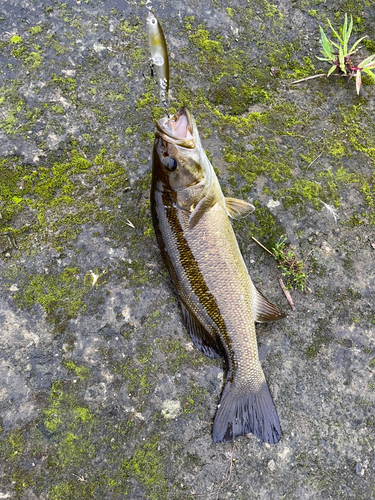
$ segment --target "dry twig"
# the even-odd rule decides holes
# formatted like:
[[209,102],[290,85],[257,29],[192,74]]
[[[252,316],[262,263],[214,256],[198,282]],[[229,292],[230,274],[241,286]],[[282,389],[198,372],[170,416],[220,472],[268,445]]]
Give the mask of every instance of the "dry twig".
[[291,82],[291,84],[295,84],[312,79],[324,76],[326,76],[326,73],[322,73],[320,74],[319,74],[311,76],[298,80]]
[[282,279],[280,278],[279,277],[279,282],[288,301],[293,311],[295,311],[296,307],[295,309],[294,303],[291,296],[289,292],[286,288],[284,284]]
[[252,235],[252,239],[265,250],[271,255],[274,257],[274,254],[270,251],[264,246],[254,237]]

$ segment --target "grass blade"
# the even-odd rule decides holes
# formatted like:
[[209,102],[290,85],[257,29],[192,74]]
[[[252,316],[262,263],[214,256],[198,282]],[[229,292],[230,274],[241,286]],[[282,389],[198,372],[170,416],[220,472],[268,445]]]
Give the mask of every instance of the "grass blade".
[[347,33],[347,41],[349,41],[352,31],[353,25],[353,18],[351,14],[351,19]]
[[345,18],[343,28],[343,51],[345,55],[347,52],[348,39],[347,34],[347,14],[345,14]]
[[361,84],[361,72],[359,69],[356,74],[356,87],[357,93],[359,96]]
[[321,51],[323,55],[324,55],[330,60],[334,59],[333,52],[333,48],[330,41],[329,41],[324,32],[321,26],[319,26],[321,35],[321,39],[320,42],[323,50]]
[[375,79],[375,75],[370,69],[366,68],[363,69],[363,70],[366,74],[370,75],[373,79]]
[[341,43],[342,45],[343,43],[343,41],[339,35],[333,27],[330,21],[327,19],[329,25],[331,29],[336,37]]
[[363,39],[369,37],[366,35],[362,37],[354,43],[349,52],[348,55],[350,55],[356,52],[356,50],[358,50],[357,48],[355,51],[355,49],[357,46]]
[[371,68],[373,63],[374,63],[375,58],[375,54],[373,54],[365,59],[360,63],[359,63],[358,67],[360,68],[369,67]]
[[334,65],[333,65],[328,72],[327,77],[331,75],[336,68],[338,66]]
[[343,49],[344,48],[340,47],[339,52],[339,60],[340,68],[343,73],[346,73],[345,63],[344,58],[344,54]]

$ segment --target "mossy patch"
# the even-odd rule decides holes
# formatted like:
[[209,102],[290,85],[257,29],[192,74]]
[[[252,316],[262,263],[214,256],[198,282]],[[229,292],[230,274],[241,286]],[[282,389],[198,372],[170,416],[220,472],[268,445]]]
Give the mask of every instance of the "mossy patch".
[[[17,233],[22,240],[21,247],[28,246],[28,235],[35,233],[42,234],[57,248],[67,241],[75,238],[79,232],[82,224],[98,221],[108,222],[112,217],[109,213],[99,207],[97,200],[97,195],[108,205],[113,207],[119,200],[116,192],[121,192],[127,185],[127,177],[124,168],[116,162],[110,161],[105,155],[105,149],[101,150],[100,154],[95,156],[96,162],[90,161],[77,151],[73,149],[67,162],[54,162],[51,167],[43,166],[35,167],[20,164],[16,157],[4,159],[0,162],[0,171],[5,181],[0,188],[0,200],[3,217],[0,222],[12,230],[11,220],[22,213],[32,213],[32,220],[23,226]],[[90,194],[83,194],[82,181],[94,187]]]
[[70,372],[72,372],[82,380],[86,379],[90,376],[91,372],[89,368],[85,366],[81,365],[77,365],[74,361],[70,360],[63,360],[62,363]]
[[125,477],[129,477],[133,476],[144,488],[146,493],[145,498],[152,500],[164,500],[169,489],[167,477],[165,476],[163,459],[162,454],[158,449],[159,437],[155,436],[135,450],[131,459],[123,461],[121,467]]
[[40,304],[43,308],[47,317],[47,321],[54,323],[59,330],[71,319],[77,317],[78,313],[83,313],[86,309],[84,298],[87,293],[87,289],[83,283],[83,277],[79,268],[75,267],[71,268],[67,267],[60,273],[56,275],[37,275],[28,277],[21,292],[16,295],[16,300],[19,306],[30,307],[36,304]]
[[159,349],[165,354],[167,355],[167,362],[168,368],[171,374],[175,374],[181,370],[183,366],[192,366],[192,367],[201,365],[207,361],[207,358],[202,356],[197,355],[198,351],[193,352],[187,351],[185,347],[180,340],[160,340],[157,344]]

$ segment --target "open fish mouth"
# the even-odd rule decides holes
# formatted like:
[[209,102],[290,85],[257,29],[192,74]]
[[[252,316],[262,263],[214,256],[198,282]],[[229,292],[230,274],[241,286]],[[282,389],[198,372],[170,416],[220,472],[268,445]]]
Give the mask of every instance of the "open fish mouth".
[[159,120],[156,124],[158,132],[157,133],[166,141],[186,148],[193,149],[196,145],[193,133],[194,131],[194,123],[190,113],[186,107],[182,107],[177,113],[170,118],[165,117]]

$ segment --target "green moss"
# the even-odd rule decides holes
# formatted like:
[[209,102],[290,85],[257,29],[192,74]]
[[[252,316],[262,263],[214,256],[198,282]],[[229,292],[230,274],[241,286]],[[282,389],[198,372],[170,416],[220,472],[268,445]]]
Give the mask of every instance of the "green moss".
[[185,416],[192,413],[200,413],[200,407],[203,403],[207,395],[207,391],[199,385],[194,382],[195,381],[190,381],[190,385],[189,389],[187,393],[181,400],[182,408],[183,408],[183,412]]
[[36,25],[38,26],[31,27],[29,28],[29,32],[33,35],[35,35],[41,33],[43,30],[43,26],[41,25]]
[[303,179],[296,179],[293,183],[293,187],[289,188],[285,188],[278,190],[277,194],[282,198],[285,209],[286,208],[303,201],[312,201],[316,208],[321,207],[321,205],[319,202],[320,196],[319,192],[320,188],[318,184],[309,180]]
[[175,374],[180,371],[183,366],[199,366],[204,363],[208,362],[207,358],[198,354],[198,351],[190,352],[187,351],[181,340],[172,340],[164,341],[166,340],[161,340],[157,342],[158,348],[165,354],[167,355],[167,364],[171,374]]
[[138,110],[139,110],[151,104],[156,105],[158,101],[156,97],[153,93],[149,92],[146,93],[141,96],[143,97],[138,98],[136,105]]
[[151,363],[144,365],[141,369],[137,367],[133,360],[128,360],[122,363],[116,363],[115,372],[121,374],[127,382],[127,386],[129,393],[133,396],[144,400],[155,385],[154,377],[158,368]]
[[155,436],[136,449],[131,459],[123,461],[121,466],[124,477],[134,477],[137,481],[145,490],[146,495],[145,498],[152,500],[165,500],[169,490],[167,478],[164,471],[164,466],[162,454],[158,449],[159,437]]
[[364,39],[361,43],[364,45],[371,55],[375,53],[375,41],[374,41],[370,39]]
[[9,223],[16,214],[22,210],[22,196],[19,195],[23,192],[20,190],[21,180],[25,173],[25,168],[19,165],[15,165],[11,158],[0,160],[0,176],[1,180],[0,187],[0,194],[1,212],[0,227],[5,226]]
[[14,57],[21,59],[24,64],[28,66],[29,69],[35,69],[41,66],[43,58],[40,46],[36,44],[26,44],[20,36],[15,35],[10,39],[10,43],[13,47],[11,52]]
[[210,39],[210,35],[209,31],[205,29],[203,25],[199,25],[197,29],[194,32],[190,34],[189,38],[192,43],[202,51],[209,53],[216,53],[215,57],[221,54],[223,54],[224,50],[221,41],[215,40]]
[[13,35],[10,40],[10,44],[15,45],[19,44],[23,41],[21,37],[17,35]]
[[260,103],[265,103],[270,99],[269,94],[263,89],[240,83],[231,86],[226,77],[222,77],[218,85],[213,88],[210,96],[211,100],[215,106],[222,105],[226,106],[231,114],[239,115],[247,111],[249,106]]
[[[53,383],[51,388],[51,392],[48,405],[43,411],[43,426],[52,432],[56,432],[62,429],[69,429],[69,436],[73,431],[76,432],[82,423],[87,423],[92,421],[94,417],[93,413],[85,406],[81,406],[77,403],[77,399],[73,394],[68,392],[63,389],[63,384],[60,380]],[[72,442],[72,438],[68,438],[68,442]]]
[[127,35],[130,35],[138,33],[139,30],[141,25],[138,23],[133,25],[127,20],[122,20],[119,25],[118,28],[118,29]]
[[25,307],[30,307],[36,304],[40,304],[43,308],[47,316],[47,321],[53,323],[57,326],[63,327],[70,319],[77,317],[78,313],[86,311],[86,305],[83,299],[87,293],[87,288],[83,284],[80,269],[76,267],[72,268],[67,267],[60,273],[56,275],[37,275],[28,277],[22,291],[18,292],[16,296],[16,300],[19,305]]
[[[258,200],[254,201],[255,210],[253,214],[256,219],[256,223],[246,221],[246,228],[248,228],[248,237],[254,236],[264,242],[268,245],[272,247],[281,236],[282,234],[282,230],[268,209],[260,204]],[[243,225],[245,220],[244,218],[243,221],[236,222],[236,226],[240,224]]]
[[56,485],[48,490],[48,497],[52,500],[74,500],[78,498],[85,499],[96,499],[97,497],[96,490],[97,492],[98,484],[95,480],[91,484],[86,484],[86,480],[84,477],[80,482],[79,477]]
[[63,92],[64,95],[67,95],[71,93],[75,90],[77,86],[77,80],[71,77],[67,77],[59,76],[54,73],[52,75],[52,80],[51,85],[55,85],[59,87]]
[[[0,173],[4,181],[0,188],[0,200],[2,204],[2,218],[0,224],[8,228],[15,216],[31,208],[35,215],[28,225],[22,228],[19,232],[27,234],[31,232],[48,233],[48,237],[52,244],[59,248],[67,241],[75,238],[80,231],[79,227],[83,224],[98,220],[108,223],[114,217],[105,211],[99,209],[97,202],[97,196],[109,207],[117,206],[119,199],[115,196],[116,191],[122,191],[128,184],[125,168],[116,162],[112,162],[108,159],[103,151],[96,158],[102,157],[102,164],[99,169],[93,168],[94,164],[73,148],[69,160],[61,163],[52,163],[52,166],[41,166],[34,168],[30,166],[21,166],[16,158],[8,158],[0,161]],[[92,191],[89,197],[83,187],[82,179],[83,175],[85,184],[95,186],[96,192]],[[28,246],[26,241],[20,245]]]
[[21,429],[17,429],[9,434],[9,435],[2,446],[1,451],[4,460],[17,460],[24,450],[26,445],[24,437]]
[[72,372],[82,380],[88,378],[91,374],[91,373],[90,369],[84,366],[80,366],[75,363],[71,360],[63,360],[62,363],[68,370]]

